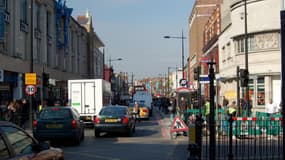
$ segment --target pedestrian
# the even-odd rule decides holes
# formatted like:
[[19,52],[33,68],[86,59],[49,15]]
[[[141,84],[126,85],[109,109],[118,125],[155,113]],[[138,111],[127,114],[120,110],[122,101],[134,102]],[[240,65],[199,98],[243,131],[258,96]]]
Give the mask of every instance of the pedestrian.
[[231,117],[232,117],[236,116],[237,110],[237,108],[236,101],[232,101],[231,105],[229,105],[227,112],[227,114]]
[[9,102],[8,107],[8,118],[7,120],[13,123],[18,124],[19,116],[18,118],[18,114],[19,104],[18,106],[16,100],[13,100]]
[[168,109],[170,113],[170,123],[171,125],[173,121],[175,116],[176,110],[176,102],[175,98],[171,98],[170,100],[170,104],[168,108]]
[[20,107],[19,111],[21,115],[20,124],[21,127],[24,128],[26,127],[26,123],[29,119],[29,103],[26,98],[22,98],[20,102]]
[[135,101],[133,111],[135,115],[135,121],[139,121],[140,122],[141,121],[140,116],[140,110],[139,105],[137,101]]
[[278,112],[278,108],[279,109],[276,103],[273,102],[272,99],[269,99],[269,101],[266,105],[265,107],[265,111],[267,115],[267,117],[272,117],[274,113]]

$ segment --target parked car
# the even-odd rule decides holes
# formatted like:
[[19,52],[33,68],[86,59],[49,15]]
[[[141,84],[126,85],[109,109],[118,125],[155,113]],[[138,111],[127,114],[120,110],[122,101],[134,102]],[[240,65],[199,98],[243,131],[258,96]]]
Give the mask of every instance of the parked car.
[[95,137],[100,137],[100,133],[103,132],[116,132],[125,133],[129,136],[133,136],[132,135],[135,131],[135,120],[131,112],[130,113],[127,106],[115,105],[108,105],[110,106],[105,106],[100,110],[99,114],[95,117],[94,122],[94,129]]
[[[149,119],[150,117],[150,111],[149,107],[146,106],[144,101],[142,100],[140,101],[138,101],[138,103],[140,111],[140,118],[143,119]],[[131,102],[128,107],[129,107],[129,111],[132,112],[133,112],[134,106],[134,102]]]
[[72,108],[73,107],[59,106],[56,106],[52,107],[46,107],[41,110],[38,114],[36,118],[33,122],[33,133],[34,137],[40,141],[48,141],[67,140],[65,139],[71,140],[77,145],[79,145],[82,139],[83,141],[84,137],[84,124],[82,120],[80,120],[80,116],[76,109]]
[[50,147],[48,143],[44,142],[39,142],[29,134],[29,133],[18,126],[12,123],[5,121],[0,121],[0,159],[3,160],[21,159],[24,160],[63,160],[64,158],[64,153],[60,148],[56,148]]

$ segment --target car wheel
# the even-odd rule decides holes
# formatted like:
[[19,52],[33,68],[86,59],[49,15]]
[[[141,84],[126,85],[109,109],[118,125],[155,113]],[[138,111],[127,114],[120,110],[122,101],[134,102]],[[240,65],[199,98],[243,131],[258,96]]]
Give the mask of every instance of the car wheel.
[[85,133],[84,129],[83,129],[81,137],[81,140],[84,140],[85,138]]
[[81,140],[81,136],[76,136],[78,137],[75,137],[74,141],[75,145],[80,145]]
[[95,131],[95,137],[100,137],[100,132],[95,130],[94,133]]
[[133,133],[133,128],[131,128],[127,131],[127,135],[128,137],[132,137]]

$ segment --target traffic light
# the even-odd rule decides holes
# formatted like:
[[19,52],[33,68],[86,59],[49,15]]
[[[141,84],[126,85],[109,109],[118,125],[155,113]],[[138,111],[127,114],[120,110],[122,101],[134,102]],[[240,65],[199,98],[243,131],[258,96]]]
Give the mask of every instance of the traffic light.
[[196,66],[198,67],[194,68],[194,80],[199,80],[200,74],[200,66]]
[[241,69],[239,70],[240,72],[240,79],[241,87],[247,87],[248,86],[249,78],[249,73],[247,69]]
[[42,74],[42,80],[43,86],[48,86],[49,84],[49,74],[44,72]]

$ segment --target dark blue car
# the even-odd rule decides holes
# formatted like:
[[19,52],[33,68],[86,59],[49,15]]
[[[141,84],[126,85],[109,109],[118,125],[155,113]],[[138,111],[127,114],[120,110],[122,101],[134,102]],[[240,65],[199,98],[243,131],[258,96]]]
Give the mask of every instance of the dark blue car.
[[71,140],[77,145],[79,145],[82,139],[83,141],[84,137],[84,124],[82,120],[80,120],[80,118],[79,114],[76,109],[70,107],[66,107],[57,106],[53,107],[47,107],[43,108],[37,116],[33,123],[33,133],[34,137],[40,141],[50,141],[67,140]]

